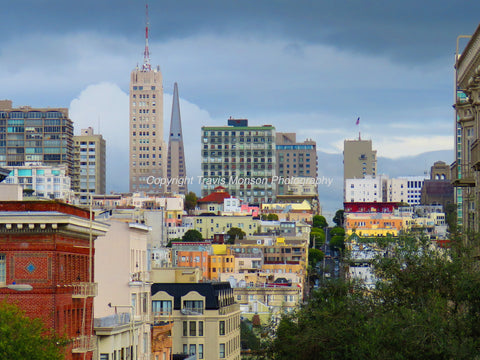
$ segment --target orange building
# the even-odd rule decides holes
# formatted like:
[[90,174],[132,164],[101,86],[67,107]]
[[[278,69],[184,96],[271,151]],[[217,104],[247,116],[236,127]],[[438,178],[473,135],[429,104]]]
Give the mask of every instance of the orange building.
[[220,280],[222,273],[229,273],[233,274],[235,266],[235,258],[228,249],[226,245],[220,244],[222,245],[212,245],[213,255],[209,255],[209,280]]
[[405,218],[386,213],[350,213],[345,215],[346,219],[345,224],[346,235],[350,235],[354,232],[361,236],[385,236],[389,234],[397,237],[399,231],[403,230]]
[[209,253],[204,250],[180,250],[176,252],[176,266],[181,267],[195,267],[200,269],[202,274],[202,279],[209,279],[209,258],[208,260]]

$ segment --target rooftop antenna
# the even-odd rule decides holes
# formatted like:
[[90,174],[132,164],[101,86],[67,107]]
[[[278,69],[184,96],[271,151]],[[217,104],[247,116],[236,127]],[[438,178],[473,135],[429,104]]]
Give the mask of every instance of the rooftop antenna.
[[144,57],[144,61],[142,69],[144,71],[151,71],[150,59],[149,50],[148,38],[149,28],[148,4],[148,2],[147,1],[146,4],[146,19],[145,38],[145,46]]

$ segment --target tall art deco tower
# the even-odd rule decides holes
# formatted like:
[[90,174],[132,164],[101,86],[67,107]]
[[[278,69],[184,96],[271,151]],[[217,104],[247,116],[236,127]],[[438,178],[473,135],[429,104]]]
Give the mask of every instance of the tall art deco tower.
[[163,87],[162,76],[159,65],[153,70],[150,64],[149,46],[148,41],[149,37],[148,3],[146,9],[146,21],[145,42],[144,61],[142,66],[132,71],[130,80],[129,99],[130,110],[129,147],[130,160],[129,169],[129,188],[130,192],[144,191],[150,193],[161,192],[160,188],[151,181],[154,178],[162,178],[166,171],[165,155],[166,151],[163,136]]
[[186,178],[186,171],[183,140],[179,102],[178,87],[176,82],[174,88],[172,104],[172,109],[169,138],[168,149],[167,176],[171,181],[168,187],[168,191],[172,193],[185,194],[188,192]]

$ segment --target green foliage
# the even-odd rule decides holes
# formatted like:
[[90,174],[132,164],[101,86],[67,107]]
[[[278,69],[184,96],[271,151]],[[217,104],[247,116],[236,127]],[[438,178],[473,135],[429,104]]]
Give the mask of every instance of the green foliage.
[[319,262],[323,260],[324,256],[324,254],[321,250],[313,248],[311,249],[309,249],[308,256],[308,260],[309,264],[313,267]]
[[320,215],[314,215],[312,219],[312,226],[316,228],[322,228],[322,229],[328,226],[328,224],[325,217]]
[[268,350],[268,359],[460,359],[478,359],[480,351],[480,275],[477,262],[469,249],[462,248],[462,242],[453,240],[452,249],[439,249],[426,238],[403,236],[398,239],[390,239],[384,243],[384,251],[373,263],[376,275],[383,280],[377,283],[375,290],[367,291],[356,281],[330,281],[312,294],[312,298],[294,314],[287,315],[282,318],[274,336],[266,345]]
[[332,219],[335,224],[339,227],[343,227],[344,223],[344,210],[342,209],[338,209],[340,210],[337,210],[333,219]]
[[247,321],[240,321],[240,332],[241,344],[241,348],[247,350],[260,350],[260,340],[253,329],[251,322]]
[[336,226],[336,227],[331,228],[329,232],[331,236],[345,236],[345,230],[341,227]]
[[8,303],[5,300],[0,302],[0,359],[20,359],[43,360],[57,360],[64,359],[64,350],[65,340],[59,338],[50,330],[46,328],[40,319],[32,319],[28,317],[15,305]]
[[325,242],[325,233],[323,229],[317,228],[312,228],[310,234],[310,242],[311,242],[315,243],[312,245],[316,248],[318,248],[322,246]]
[[229,244],[234,244],[236,239],[242,240],[246,235],[246,233],[242,230],[241,229],[236,227],[231,227],[227,233],[228,236],[229,234],[229,240],[226,242]]
[[201,233],[197,230],[193,229],[191,229],[186,232],[185,233],[182,238],[182,241],[189,242],[199,242],[203,241],[203,237]]
[[270,221],[278,221],[279,219],[278,215],[273,213],[271,213],[267,215],[267,220]]
[[334,235],[330,240],[329,245],[332,250],[336,248],[342,250],[342,251],[345,249],[344,236],[338,235]]
[[197,199],[198,201],[196,194],[193,192],[189,192],[185,197],[184,205],[184,209],[188,211],[193,210],[194,210],[197,204]]

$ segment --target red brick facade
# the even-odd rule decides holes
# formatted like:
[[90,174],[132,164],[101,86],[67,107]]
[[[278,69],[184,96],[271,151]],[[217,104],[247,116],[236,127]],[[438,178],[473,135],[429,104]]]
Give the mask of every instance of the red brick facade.
[[[94,287],[89,281],[90,252],[94,255],[93,246],[91,251],[89,231],[94,228],[92,242],[102,229],[90,224],[88,211],[68,205],[52,202],[0,202],[0,255],[4,255],[6,276],[4,284],[0,283],[0,300],[7,297],[9,302],[15,303],[26,312],[28,316],[42,318],[47,326],[54,329],[60,335],[73,340],[67,348],[66,360],[85,359],[92,359],[94,342],[92,324]],[[12,283],[21,284],[30,284],[34,288],[30,291],[16,291],[3,287]]]

